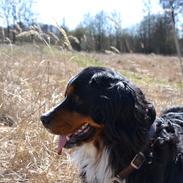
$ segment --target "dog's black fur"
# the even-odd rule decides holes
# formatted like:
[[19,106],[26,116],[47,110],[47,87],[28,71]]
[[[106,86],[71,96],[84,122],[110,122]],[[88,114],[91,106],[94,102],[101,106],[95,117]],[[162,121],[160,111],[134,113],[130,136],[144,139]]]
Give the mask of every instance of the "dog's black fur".
[[149,147],[149,151],[153,153],[153,155],[150,159],[150,165],[148,159],[148,152],[146,156],[146,160],[144,164],[141,168],[128,178],[129,182],[132,183],[140,182],[145,183],[174,183],[172,182],[183,183],[183,107],[178,107],[173,107],[168,109],[163,112],[159,118],[157,118],[153,124],[155,132],[153,136],[154,144],[152,148]]
[[[56,112],[54,111],[62,110],[73,111],[86,116],[90,116],[95,123],[100,125],[103,127],[100,135],[100,140],[108,150],[109,156],[109,165],[114,172],[114,176],[127,167],[133,158],[138,152],[143,151],[145,155],[146,159],[141,168],[135,171],[126,178],[126,183],[183,183],[183,106],[171,108],[164,111],[159,118],[156,119],[156,113],[152,103],[148,102],[140,89],[131,83],[128,79],[109,69],[100,67],[90,67],[85,69],[71,80],[67,86],[74,86],[75,90],[72,96],[66,96],[66,99],[54,110],[48,115],[50,123],[52,118]],[[73,96],[79,97],[79,102],[73,98]],[[95,132],[91,135],[95,136]]]

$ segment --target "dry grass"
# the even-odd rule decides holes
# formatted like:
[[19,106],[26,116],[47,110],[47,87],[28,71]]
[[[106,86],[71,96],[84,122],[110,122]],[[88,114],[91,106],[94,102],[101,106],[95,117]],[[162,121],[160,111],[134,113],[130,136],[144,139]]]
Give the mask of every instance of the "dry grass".
[[1,134],[0,147],[0,181],[3,182],[51,182],[75,182],[72,180],[77,180],[75,177],[75,170],[71,171],[72,169],[68,160],[66,151],[63,156],[59,157],[56,153],[55,149],[56,145],[53,141],[54,136],[47,133],[39,121],[40,114],[58,102],[62,98],[65,85],[70,77],[79,70],[77,64],[69,60],[71,57],[64,53],[60,54],[53,50],[50,50],[44,47],[38,46],[34,47],[30,46],[13,47],[5,46],[0,48],[1,50],[0,61],[1,59],[0,66],[1,70],[0,75],[1,80],[0,83],[0,114],[10,116],[14,121],[14,127],[2,127],[3,131]]
[[[174,57],[167,57],[152,55],[147,56],[143,55],[130,54],[120,55],[112,55],[77,53],[60,51],[54,48],[50,48],[39,45],[27,45],[21,46],[1,45],[0,48],[0,136],[0,182],[32,182],[53,183],[57,182],[68,183],[75,182],[79,183],[78,174],[77,170],[71,166],[69,155],[69,151],[65,150],[62,156],[58,156],[56,152],[56,143],[53,135],[49,134],[43,127],[39,119],[41,113],[57,103],[62,99],[65,86],[69,78],[75,74],[83,67],[90,65],[103,65],[111,67],[122,73],[139,85],[147,95],[154,103],[158,111],[169,105],[178,104],[183,104],[181,75],[178,60]],[[13,124],[13,126],[7,124]]]

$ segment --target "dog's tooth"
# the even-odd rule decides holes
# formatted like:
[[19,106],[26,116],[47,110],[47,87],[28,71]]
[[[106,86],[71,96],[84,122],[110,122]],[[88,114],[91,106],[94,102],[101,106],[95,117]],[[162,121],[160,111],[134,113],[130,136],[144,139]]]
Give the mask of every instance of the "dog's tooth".
[[55,135],[53,141],[53,143],[56,143],[58,140],[59,138],[60,137]]
[[88,130],[88,128],[83,131],[85,134]]
[[74,134],[75,135],[81,134],[81,135],[88,131],[89,126],[88,123],[86,123],[80,127],[81,128],[77,130]]
[[87,123],[82,126],[85,128],[88,126],[88,123]]

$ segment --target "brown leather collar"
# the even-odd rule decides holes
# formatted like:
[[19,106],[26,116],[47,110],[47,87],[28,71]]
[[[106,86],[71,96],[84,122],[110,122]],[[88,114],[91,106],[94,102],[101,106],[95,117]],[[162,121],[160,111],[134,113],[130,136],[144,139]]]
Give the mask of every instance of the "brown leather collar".
[[[123,181],[122,180],[129,176],[133,171],[140,169],[140,168],[144,162],[146,158],[145,157],[144,153],[143,152],[139,152],[139,154],[138,152],[128,166],[124,169],[120,171],[118,175],[116,175],[113,182],[115,183],[119,183]],[[149,131],[149,140],[150,138],[149,146],[152,148],[154,145],[154,136],[156,131],[156,127],[154,123],[153,123]]]
[[114,178],[113,182],[117,182],[115,183],[119,182],[119,183],[124,179],[130,175],[134,170],[136,170],[140,169],[140,168],[144,162],[145,161],[145,157],[143,153],[141,152],[139,152],[139,153],[135,155],[135,156],[129,165],[124,169]]
[[[143,152],[140,152],[136,154],[133,159],[127,167],[118,173],[113,180],[114,183],[118,183],[123,182],[121,181],[130,175],[130,174],[136,170],[140,169],[140,168],[143,164],[145,160],[145,156]],[[149,133],[150,143],[150,144],[151,149],[154,145],[154,137],[156,129],[156,127],[154,123],[153,123],[150,129]]]

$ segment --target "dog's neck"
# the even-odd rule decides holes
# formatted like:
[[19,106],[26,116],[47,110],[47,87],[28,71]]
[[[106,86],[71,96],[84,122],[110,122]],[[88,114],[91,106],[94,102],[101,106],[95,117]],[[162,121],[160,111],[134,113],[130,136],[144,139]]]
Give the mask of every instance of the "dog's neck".
[[[110,151],[106,146],[100,145],[103,147],[99,149],[94,145],[95,144],[91,142],[82,145],[76,148],[75,152],[73,154],[73,160],[77,167],[79,167],[79,168],[81,172],[81,176],[84,181],[84,182],[91,183],[111,183],[113,178],[116,176],[116,171],[112,165],[111,162],[110,155]],[[154,134],[154,126],[150,131],[150,139]],[[120,167],[120,171],[118,169],[118,173],[121,171],[128,166],[128,164],[123,167],[124,168]],[[133,156],[131,160],[134,158]]]
[[81,175],[84,181],[84,182],[91,183],[109,183],[113,182],[111,181],[114,176],[114,171],[113,173],[112,168],[109,162],[109,153],[107,149],[105,148],[104,147],[101,151],[97,150],[97,149],[93,143],[88,143],[79,147],[73,154],[73,159],[77,166],[78,167],[80,167]]

